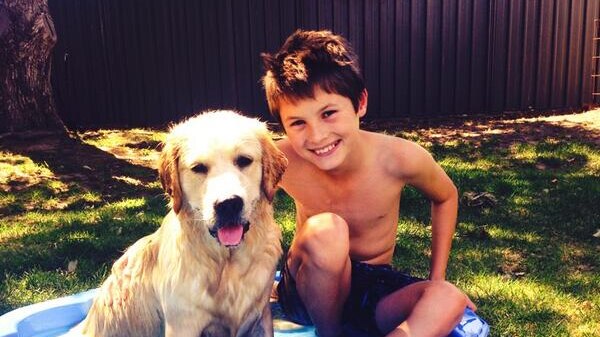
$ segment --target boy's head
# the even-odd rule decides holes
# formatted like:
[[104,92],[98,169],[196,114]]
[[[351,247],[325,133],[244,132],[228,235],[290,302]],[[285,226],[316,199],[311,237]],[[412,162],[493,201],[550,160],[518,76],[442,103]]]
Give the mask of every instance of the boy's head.
[[262,54],[265,70],[263,83],[270,112],[280,121],[279,106],[281,100],[293,102],[301,99],[314,98],[314,91],[317,87],[328,93],[334,93],[346,97],[351,100],[356,112],[365,86],[359,67],[358,58],[344,38],[329,31],[308,31],[296,30],[285,42],[276,54]]

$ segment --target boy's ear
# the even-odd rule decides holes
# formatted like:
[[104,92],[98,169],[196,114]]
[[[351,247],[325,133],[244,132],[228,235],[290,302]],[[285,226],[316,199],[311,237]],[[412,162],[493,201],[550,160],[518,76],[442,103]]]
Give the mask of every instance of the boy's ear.
[[366,88],[365,88],[361,94],[361,98],[360,96],[357,114],[359,118],[365,116],[367,110],[368,96],[368,92]]

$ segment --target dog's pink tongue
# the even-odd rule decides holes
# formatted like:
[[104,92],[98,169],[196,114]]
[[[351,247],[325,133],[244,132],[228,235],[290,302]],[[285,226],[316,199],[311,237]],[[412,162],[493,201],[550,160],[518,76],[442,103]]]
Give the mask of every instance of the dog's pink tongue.
[[243,225],[236,225],[234,226],[226,226],[219,229],[217,233],[220,243],[224,245],[229,246],[236,245],[240,243],[243,235]]

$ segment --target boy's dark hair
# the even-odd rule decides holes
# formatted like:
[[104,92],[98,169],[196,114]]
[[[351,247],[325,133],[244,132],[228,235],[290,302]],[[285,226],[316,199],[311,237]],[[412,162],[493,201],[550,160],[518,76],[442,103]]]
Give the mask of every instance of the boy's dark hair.
[[316,86],[328,93],[334,93],[349,98],[357,112],[362,93],[365,88],[364,81],[359,68],[358,58],[344,38],[329,31],[309,31],[297,30],[288,38],[277,53],[273,55],[265,53],[261,54],[265,69],[263,83],[270,112],[279,120],[279,101],[283,99],[294,102],[299,99],[313,98]]

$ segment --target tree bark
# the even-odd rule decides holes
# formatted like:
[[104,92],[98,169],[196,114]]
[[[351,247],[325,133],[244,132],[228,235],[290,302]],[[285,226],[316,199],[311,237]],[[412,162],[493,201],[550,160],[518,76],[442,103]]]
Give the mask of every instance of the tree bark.
[[66,132],[66,128],[57,113],[53,99],[50,79],[51,73],[51,53],[57,39],[53,23],[48,9],[47,0],[0,0],[0,134],[27,131],[41,131]]

